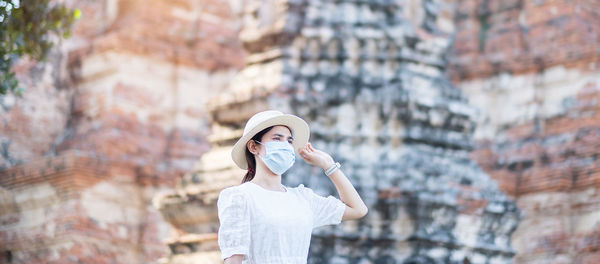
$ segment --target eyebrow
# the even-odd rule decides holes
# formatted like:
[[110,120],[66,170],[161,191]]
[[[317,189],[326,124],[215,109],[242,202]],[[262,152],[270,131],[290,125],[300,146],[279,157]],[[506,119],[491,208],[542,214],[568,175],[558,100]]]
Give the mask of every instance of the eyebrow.
[[[276,133],[272,136],[284,137],[285,137],[285,136],[281,134]],[[294,139],[293,136],[289,136],[288,139],[292,139],[293,140]]]

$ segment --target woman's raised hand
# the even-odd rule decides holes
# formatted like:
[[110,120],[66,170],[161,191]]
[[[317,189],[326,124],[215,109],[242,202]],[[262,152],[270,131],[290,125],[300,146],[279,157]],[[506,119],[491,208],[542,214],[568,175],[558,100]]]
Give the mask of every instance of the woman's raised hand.
[[[360,197],[358,193],[351,183],[341,170],[337,170],[328,177],[332,181],[336,188],[340,197],[340,200],[346,204],[346,208],[342,217],[342,221],[358,219],[366,215],[368,211],[367,207]],[[317,166],[325,170],[335,163],[330,155],[318,149],[314,149],[310,143],[309,143],[298,151],[299,153],[304,160],[309,164]]]
[[333,158],[327,153],[320,150],[316,149],[309,143],[298,151],[300,155],[308,164],[312,165],[317,166],[325,170],[334,163]]

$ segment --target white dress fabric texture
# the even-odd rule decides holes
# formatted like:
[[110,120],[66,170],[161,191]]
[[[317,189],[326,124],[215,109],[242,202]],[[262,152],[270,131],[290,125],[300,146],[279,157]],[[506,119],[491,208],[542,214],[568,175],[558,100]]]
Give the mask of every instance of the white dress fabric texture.
[[249,181],[242,184],[226,188],[220,192],[217,203],[220,225],[218,233],[218,242],[223,260],[235,254],[244,255],[242,264],[306,264],[311,237],[312,229],[320,226],[340,223],[346,207],[344,203],[334,196],[323,197],[317,194],[302,184],[293,188],[285,187],[286,192],[268,190]]

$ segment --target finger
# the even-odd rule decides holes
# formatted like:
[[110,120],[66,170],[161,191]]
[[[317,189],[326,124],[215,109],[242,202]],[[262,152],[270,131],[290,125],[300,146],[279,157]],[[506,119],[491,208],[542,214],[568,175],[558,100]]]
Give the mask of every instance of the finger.
[[315,151],[313,147],[312,148],[312,144],[309,144],[308,146],[311,151]]
[[304,152],[301,154],[301,158],[305,161],[310,163],[311,162],[311,158],[308,156],[306,152]]
[[299,150],[299,154],[304,157],[308,155],[308,150],[305,148],[303,148]]
[[298,151],[301,156],[304,156],[305,155],[307,150],[304,148],[300,148],[299,151]]
[[308,151],[308,144],[303,147],[301,148],[304,149],[306,151]]

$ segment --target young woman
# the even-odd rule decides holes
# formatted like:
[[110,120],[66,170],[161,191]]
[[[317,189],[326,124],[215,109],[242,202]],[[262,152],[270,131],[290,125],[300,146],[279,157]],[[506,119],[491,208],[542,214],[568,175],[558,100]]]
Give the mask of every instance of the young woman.
[[[340,164],[335,162],[329,154],[315,148],[308,143],[309,131],[307,123],[299,117],[271,110],[258,113],[249,119],[245,127],[243,135],[233,147],[232,157],[237,166],[248,171],[241,184],[226,188],[220,192],[217,204],[219,221],[218,242],[225,264],[242,263],[275,264],[306,264],[312,229],[324,225],[338,224],[342,221],[357,219],[366,215],[368,209],[353,186],[340,169]],[[297,154],[309,164],[320,167],[335,186],[340,198],[320,196],[302,184],[293,188],[282,185],[280,176],[293,165]]]

